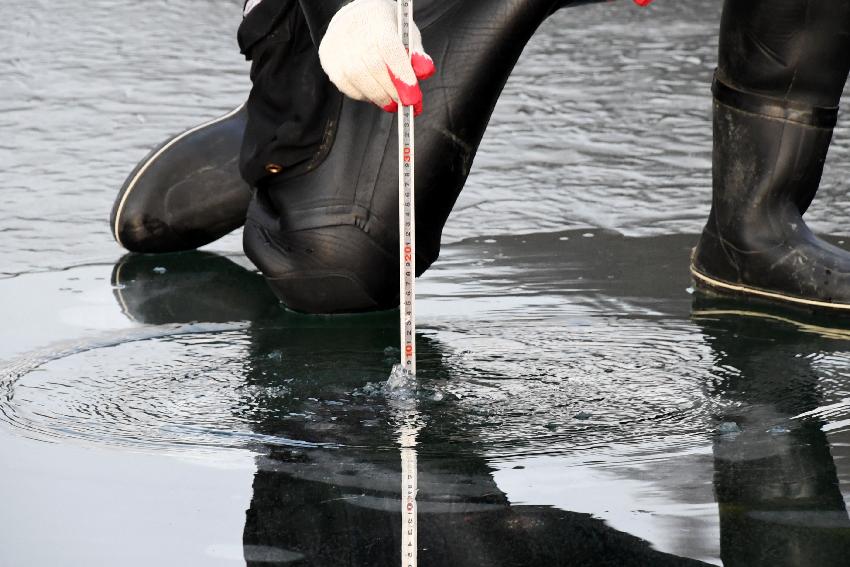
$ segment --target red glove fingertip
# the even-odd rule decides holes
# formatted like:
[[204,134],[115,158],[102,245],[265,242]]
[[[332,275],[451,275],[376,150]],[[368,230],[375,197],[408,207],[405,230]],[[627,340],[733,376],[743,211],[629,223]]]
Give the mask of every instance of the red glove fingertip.
[[436,67],[432,59],[426,55],[417,53],[414,53],[411,58],[411,63],[415,74],[419,80],[426,80],[431,77],[436,73]]
[[387,71],[389,72],[391,79],[398,93],[402,105],[409,106],[414,106],[422,103],[423,95],[418,82],[412,85],[406,83],[396,76],[388,66]]
[[649,5],[654,0],[634,0],[634,1],[638,6],[645,7]]
[[393,101],[390,102],[390,103],[382,107],[382,108],[385,112],[392,113],[397,113],[399,108],[397,102]]

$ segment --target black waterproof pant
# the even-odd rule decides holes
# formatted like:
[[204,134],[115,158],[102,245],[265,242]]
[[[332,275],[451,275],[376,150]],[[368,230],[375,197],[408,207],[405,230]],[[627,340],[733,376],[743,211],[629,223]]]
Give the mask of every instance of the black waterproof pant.
[[[322,71],[304,14],[295,0],[264,0],[246,19],[239,36],[244,53],[253,60],[252,75],[254,86],[248,105],[249,119],[242,159],[242,174],[257,190],[245,223],[244,248],[284,304],[295,310],[316,313],[360,312],[397,307],[399,298],[398,207],[398,153],[396,118],[372,105],[342,97]],[[540,24],[557,9],[585,3],[589,0],[416,0],[416,15],[426,50],[434,57],[438,73],[422,85],[426,103],[416,127],[416,216],[417,234],[416,271],[421,274],[438,258],[443,227],[464,184],[495,104],[521,52]]]
[[837,107],[850,69],[850,0],[726,0],[721,24],[719,60],[717,79],[740,90],[815,107]]
[[[324,75],[306,21],[296,0],[265,0],[246,19],[239,34],[243,51],[252,59],[254,88],[248,103],[249,122],[243,150],[242,173],[257,190],[249,211],[245,231],[245,250],[285,304],[296,310],[323,313],[365,311],[395,307],[398,301],[397,202],[397,154],[394,119],[373,106],[343,98]],[[442,229],[463,186],[494,105],[521,51],[540,23],[557,9],[585,2],[581,0],[419,0],[416,12],[427,50],[435,56],[439,74],[423,85],[427,102],[425,114],[417,121],[417,273],[424,271],[438,258]],[[722,20],[717,84],[728,86],[725,103],[759,114],[774,112],[778,103],[790,105],[791,111],[834,116],[850,66],[850,0],[727,0]]]

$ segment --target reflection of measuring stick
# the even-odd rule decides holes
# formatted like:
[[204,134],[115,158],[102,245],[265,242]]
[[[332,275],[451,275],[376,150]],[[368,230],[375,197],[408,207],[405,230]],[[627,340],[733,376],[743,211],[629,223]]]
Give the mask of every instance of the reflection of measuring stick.
[[[401,270],[400,279],[401,343],[401,365],[413,375],[416,371],[415,322],[415,246],[414,139],[414,106],[399,105],[399,213]],[[413,0],[398,0],[399,29],[405,47],[410,54],[411,30],[413,26]]]
[[418,509],[417,502],[418,480],[418,468],[416,446],[416,440],[418,429],[412,423],[406,423],[403,427],[401,437],[402,483],[401,501],[402,509],[402,567],[416,567],[418,558]]

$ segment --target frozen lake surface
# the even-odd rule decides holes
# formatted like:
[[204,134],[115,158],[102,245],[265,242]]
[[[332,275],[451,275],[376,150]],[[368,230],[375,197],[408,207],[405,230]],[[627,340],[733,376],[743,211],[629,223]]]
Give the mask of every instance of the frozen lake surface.
[[[660,0],[643,11],[626,2],[581,7],[556,13],[530,44],[500,102],[465,190],[447,227],[442,258],[419,282],[420,557],[422,565],[845,565],[850,554],[850,333],[835,324],[753,304],[692,295],[687,261],[710,203],[710,80],[715,60],[719,4]],[[399,433],[405,416],[383,387],[397,356],[397,313],[325,319],[284,312],[241,252],[238,233],[193,254],[127,257],[111,238],[107,217],[118,187],[135,163],[163,138],[235,107],[247,96],[247,67],[234,44],[241,4],[235,0],[136,1],[3,0],[0,31],[0,294],[0,566],[185,565],[396,565],[401,531]],[[815,228],[843,245],[849,217],[850,137],[842,126],[830,153],[822,190],[807,217]]]

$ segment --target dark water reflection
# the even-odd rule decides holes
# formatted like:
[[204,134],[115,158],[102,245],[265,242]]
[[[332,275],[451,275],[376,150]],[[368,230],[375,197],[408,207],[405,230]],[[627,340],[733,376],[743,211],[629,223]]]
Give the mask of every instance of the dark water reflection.
[[[816,358],[828,356],[830,344],[815,334],[801,333],[792,326],[769,326],[759,317],[724,314],[716,301],[695,304],[695,319],[704,329],[707,341],[718,355],[718,380],[713,386],[716,393],[735,404],[719,416],[727,425],[714,442],[715,492],[720,510],[721,556],[726,566],[763,565],[839,565],[846,562],[850,548],[850,522],[822,420],[794,418],[817,408],[822,400],[820,373],[816,367]],[[844,345],[831,343],[843,349]]]
[[[850,549],[850,526],[838,476],[846,477],[846,370],[850,333],[830,322],[750,304],[688,295],[685,269],[664,262],[688,249],[693,237],[628,238],[596,231],[472,240],[448,248],[444,266],[424,285],[419,392],[420,549],[423,565],[693,565],[722,560],[725,565],[844,565]],[[213,459],[229,450],[250,450],[257,465],[244,528],[244,560],[250,565],[393,565],[397,560],[401,531],[399,433],[405,416],[382,387],[396,356],[396,313],[334,318],[307,317],[281,310],[258,275],[226,257],[201,252],[159,257],[129,256],[116,263],[111,276],[115,307],[149,334],[79,349],[57,360],[29,355],[18,358],[15,377],[6,372],[2,416],[21,434],[36,439],[158,453],[201,453]],[[446,293],[447,281],[457,281],[454,267],[470,266],[472,282]],[[657,259],[660,277],[643,268]],[[473,258],[493,259],[475,268]]]

